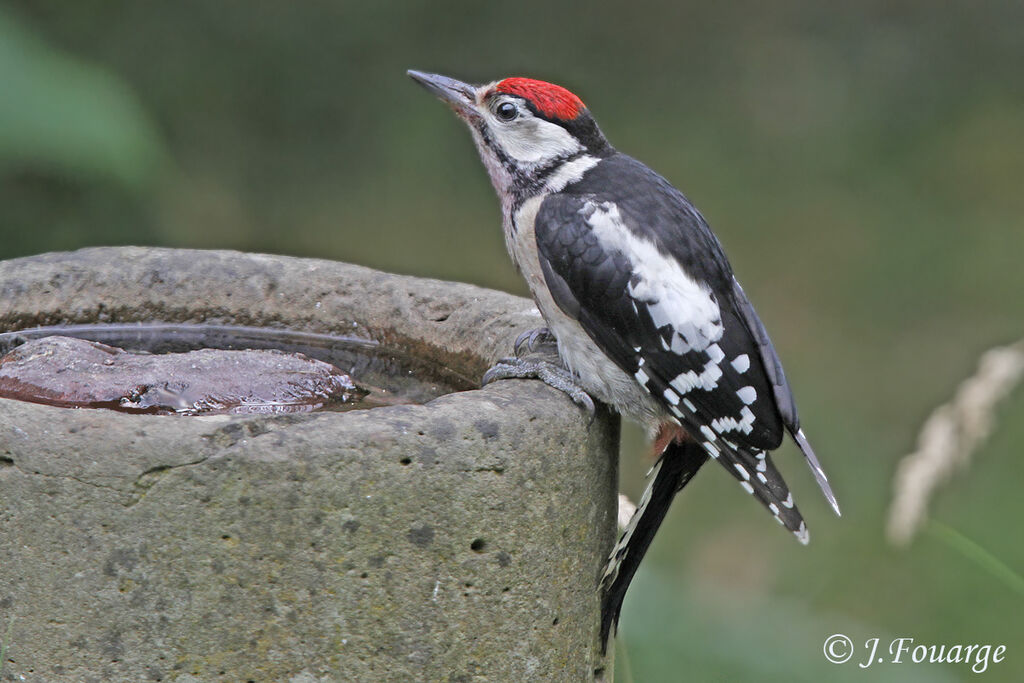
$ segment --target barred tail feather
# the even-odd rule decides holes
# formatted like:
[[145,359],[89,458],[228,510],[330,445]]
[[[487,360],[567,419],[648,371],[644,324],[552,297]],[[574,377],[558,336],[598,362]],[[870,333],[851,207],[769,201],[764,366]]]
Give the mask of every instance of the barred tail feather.
[[833,509],[837,516],[842,516],[838,503],[825,474],[802,429],[798,429],[792,434],[794,439],[803,453],[814,476],[826,499]]
[[602,581],[601,632],[602,653],[606,652],[609,638],[618,621],[625,594],[644,556],[664,518],[676,493],[682,489],[697,471],[708,460],[708,455],[700,445],[688,440],[682,443],[670,443],[652,470],[652,477],[640,501],[636,512],[612,552]]

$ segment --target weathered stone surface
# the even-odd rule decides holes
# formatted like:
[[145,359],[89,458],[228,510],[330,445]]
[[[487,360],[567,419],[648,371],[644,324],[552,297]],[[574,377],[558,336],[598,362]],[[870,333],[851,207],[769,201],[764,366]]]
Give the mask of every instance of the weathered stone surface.
[[140,413],[190,415],[207,414],[267,414],[307,412],[327,405],[357,404],[369,391],[358,389],[350,377],[332,365],[294,353],[272,350],[240,350],[200,349],[184,353],[140,354],[92,341],[60,336],[50,336],[26,342],[0,358],[0,398],[9,398],[63,407],[109,409]]
[[[179,418],[65,409],[0,399],[0,637],[12,623],[4,676],[27,680],[438,681],[586,680],[608,665],[599,656],[597,578],[614,535],[616,422],[603,414],[592,424],[567,398],[536,381],[504,381],[481,390],[448,394],[429,403],[341,413]],[[432,371],[470,380],[510,348],[515,336],[541,322],[526,300],[473,287],[390,275],[338,263],[233,253],[138,249],[97,249],[0,263],[0,331],[34,325],[107,320],[215,321],[356,334],[407,349]]]

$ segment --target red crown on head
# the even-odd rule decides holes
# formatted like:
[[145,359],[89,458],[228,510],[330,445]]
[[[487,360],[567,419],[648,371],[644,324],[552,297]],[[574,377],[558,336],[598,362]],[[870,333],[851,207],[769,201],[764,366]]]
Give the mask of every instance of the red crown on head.
[[517,77],[505,78],[494,87],[497,92],[523,97],[532,103],[535,108],[546,117],[564,120],[571,120],[577,117],[585,108],[584,103],[574,94],[563,87],[539,80]]

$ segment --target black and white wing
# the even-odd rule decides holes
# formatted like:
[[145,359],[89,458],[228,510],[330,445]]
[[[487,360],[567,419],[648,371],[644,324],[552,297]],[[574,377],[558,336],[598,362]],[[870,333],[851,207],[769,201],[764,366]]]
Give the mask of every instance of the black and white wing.
[[701,216],[678,191],[647,167],[621,154],[603,160],[580,181],[543,200],[534,224],[540,263],[556,305],[577,320],[594,342],[621,368],[649,390],[696,440],[772,512],[776,519],[806,543],[808,533],[787,486],[767,455],[781,444],[784,431],[791,431],[806,455],[830,503],[835,500],[800,429],[792,396],[772,344],[738,283],[719,244]]
[[665,180],[632,158],[617,154],[600,161],[583,179],[542,200],[535,222],[538,257],[550,294],[562,311],[576,320],[601,350],[652,395],[695,441],[669,445],[653,470],[653,476],[628,527],[613,550],[602,583],[602,648],[616,624],[626,590],[674,496],[703,464],[703,452],[716,459],[789,530],[804,544],[809,540],[806,527],[787,486],[767,452],[780,446],[785,430],[796,439],[829,502],[838,510],[833,493],[800,427],[793,398],[776,353],[763,326],[733,274],[722,248],[697,210]]

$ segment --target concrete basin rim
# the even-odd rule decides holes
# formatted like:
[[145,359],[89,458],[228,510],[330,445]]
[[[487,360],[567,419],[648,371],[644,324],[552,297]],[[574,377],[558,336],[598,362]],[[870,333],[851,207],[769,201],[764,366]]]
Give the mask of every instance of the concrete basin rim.
[[[95,269],[95,260],[126,264],[123,272],[129,272],[143,260],[182,259],[199,269],[227,260],[253,275],[266,274],[266,268],[279,267],[305,272],[316,272],[323,277],[332,270],[405,288],[410,291],[442,286],[462,304],[492,297],[515,301],[518,314],[534,305],[529,300],[470,284],[380,271],[366,266],[325,259],[270,254],[224,249],[184,249],[164,247],[113,246],[109,247],[86,247],[78,250],[50,252],[0,261],[0,289],[9,282],[11,273],[5,270],[29,265],[52,266],[53,275],[73,280]],[[404,404],[349,411],[321,411],[285,414],[295,416],[314,415],[326,425],[368,414],[381,417],[410,407],[430,409],[438,401],[464,403],[467,407],[487,398],[488,389],[455,390],[421,404]],[[104,411],[107,420],[179,419],[223,422],[227,420],[240,422],[278,417],[273,415],[227,415],[192,417],[141,415]],[[316,332],[326,329],[342,333],[329,322],[324,328],[316,329],[302,326],[303,319],[314,319],[317,312],[315,296],[310,295],[308,309],[292,311],[292,320],[278,321],[289,329]],[[52,414],[57,419],[75,413],[77,409],[29,403],[0,398],[0,415],[5,404],[14,403],[40,411],[65,411]],[[403,334],[387,332],[367,337],[383,346],[395,346],[395,338],[401,338]],[[536,397],[519,382],[501,382],[505,393],[511,384],[513,393]],[[510,313],[506,310],[494,310],[484,322],[488,324],[497,322]],[[232,281],[223,273],[213,270],[210,275],[214,284]],[[121,292],[111,289],[100,302],[100,306],[114,301]],[[52,311],[39,311],[41,320],[50,314],[59,315],[72,313],[58,309]],[[506,350],[511,353],[511,342],[517,334],[509,333]],[[487,350],[482,347],[475,349],[477,357],[486,356]],[[26,326],[2,329],[11,333],[31,327]],[[195,290],[210,286],[187,281]],[[459,355],[460,351],[439,348],[439,352]],[[503,419],[510,419],[515,411],[505,411]],[[239,311],[228,311],[225,317],[229,320]],[[30,286],[39,282],[21,281],[19,285]],[[0,304],[0,319],[7,312]],[[85,259],[84,267],[75,262]],[[365,325],[360,333],[368,333]],[[62,271],[58,266],[70,266]],[[436,362],[428,357],[424,362]],[[139,322],[127,320],[117,322]]]

